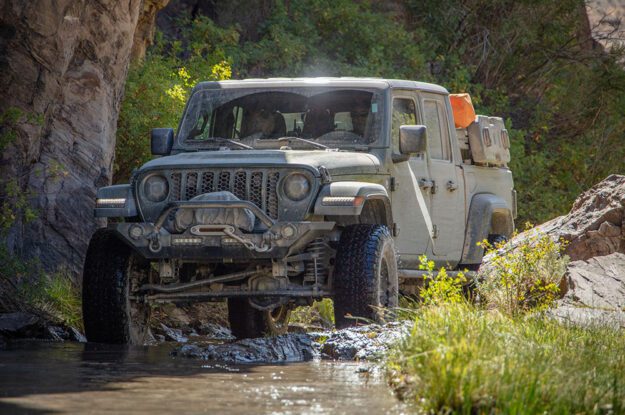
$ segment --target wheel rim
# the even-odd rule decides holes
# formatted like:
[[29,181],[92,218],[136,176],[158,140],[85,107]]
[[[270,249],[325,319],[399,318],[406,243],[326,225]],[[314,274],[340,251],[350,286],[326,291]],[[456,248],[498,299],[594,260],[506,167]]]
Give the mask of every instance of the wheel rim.
[[143,345],[148,338],[150,332],[149,327],[149,322],[151,313],[151,309],[148,304],[129,298],[136,294],[139,288],[148,278],[148,270],[137,259],[135,255],[131,255],[129,259],[128,271],[127,296],[128,333],[129,343],[135,345]]
[[269,334],[278,335],[287,333],[291,310],[287,305],[283,305],[270,310],[264,311],[264,317],[268,330]]

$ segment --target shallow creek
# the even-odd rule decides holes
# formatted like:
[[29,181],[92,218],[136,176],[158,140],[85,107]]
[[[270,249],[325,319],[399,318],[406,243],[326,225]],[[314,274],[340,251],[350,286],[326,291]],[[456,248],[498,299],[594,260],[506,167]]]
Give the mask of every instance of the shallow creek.
[[126,413],[153,414],[185,413],[238,414],[370,414],[403,413],[407,410],[391,393],[379,371],[367,363],[317,361],[276,365],[237,365],[171,356],[172,344],[134,348],[128,348],[76,343],[55,343],[31,341],[10,344],[8,348],[0,351],[0,414],[122,414]]

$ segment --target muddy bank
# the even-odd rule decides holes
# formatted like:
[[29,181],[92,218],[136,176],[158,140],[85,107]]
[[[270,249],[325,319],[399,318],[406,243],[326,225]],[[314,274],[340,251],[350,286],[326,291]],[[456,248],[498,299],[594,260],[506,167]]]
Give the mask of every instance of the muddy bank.
[[227,343],[213,344],[191,343],[180,345],[171,353],[176,356],[231,363],[286,363],[306,361],[315,359],[371,361],[379,359],[390,347],[398,342],[409,330],[410,322],[390,323],[383,326],[377,325],[368,325],[339,330],[309,333],[290,333],[282,336],[251,339],[246,339]]

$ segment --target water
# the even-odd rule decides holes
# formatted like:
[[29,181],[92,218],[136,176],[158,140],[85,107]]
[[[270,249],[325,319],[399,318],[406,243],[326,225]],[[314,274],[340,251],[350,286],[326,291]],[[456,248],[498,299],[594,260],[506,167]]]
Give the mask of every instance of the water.
[[391,393],[378,371],[364,371],[371,366],[356,363],[314,362],[278,365],[235,366],[169,356],[172,345],[140,348],[123,348],[88,344],[31,342],[14,343],[9,349],[0,351],[0,414],[168,414],[198,414],[202,413],[221,414],[371,414],[402,413],[406,410]]

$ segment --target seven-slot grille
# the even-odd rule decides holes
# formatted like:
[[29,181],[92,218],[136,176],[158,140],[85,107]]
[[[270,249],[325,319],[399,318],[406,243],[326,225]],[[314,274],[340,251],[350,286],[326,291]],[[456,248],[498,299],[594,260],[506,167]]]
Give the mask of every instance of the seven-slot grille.
[[222,191],[229,191],[242,200],[250,201],[267,213],[272,219],[277,219],[279,210],[278,201],[277,186],[280,176],[280,172],[273,170],[245,170],[213,169],[207,170],[203,169],[188,171],[175,171],[170,173],[168,177],[170,188],[169,201],[186,201],[200,194]]

